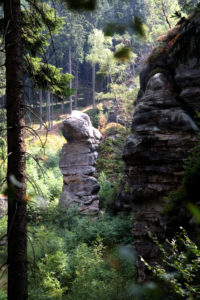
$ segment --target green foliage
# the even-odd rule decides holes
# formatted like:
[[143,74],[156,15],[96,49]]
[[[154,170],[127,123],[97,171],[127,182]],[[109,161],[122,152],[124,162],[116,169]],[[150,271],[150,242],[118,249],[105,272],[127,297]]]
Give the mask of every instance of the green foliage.
[[120,184],[120,181],[123,175],[125,166],[123,161],[122,156],[124,145],[128,132],[125,127],[119,124],[113,123],[109,123],[103,131],[103,135],[107,138],[99,145],[99,156],[97,162],[98,181],[100,185],[100,189],[99,193],[100,199],[100,208],[111,208],[117,195]]
[[69,85],[70,80],[74,77],[72,75],[67,73],[65,74],[61,73],[62,68],[57,68],[53,65],[44,63],[41,62],[41,58],[34,58],[27,55],[26,58],[26,67],[29,74],[34,80],[35,84],[39,89],[44,89],[49,90],[53,93],[52,94],[58,97],[63,97],[63,96],[67,97],[73,94],[73,89],[69,89],[68,85]]
[[[125,141],[128,134],[126,130],[123,126],[119,127],[113,126],[113,128],[110,128],[112,127],[107,128],[108,136],[106,140],[100,144],[99,151],[99,157],[97,163],[97,170],[100,174],[101,171],[103,171],[107,177],[110,179],[116,179],[117,175],[118,174],[123,173],[124,167],[124,163],[121,158],[122,158],[122,154]],[[113,132],[115,134],[112,136]]]
[[188,14],[191,14],[193,11],[194,13],[194,11],[196,7],[199,3],[199,0],[178,0],[180,6],[183,11],[184,12]]
[[121,253],[117,250],[116,245],[123,245],[132,242],[131,230],[132,222],[130,217],[123,215],[113,216],[105,214],[97,218],[81,215],[75,206],[68,209],[64,208],[57,208],[53,204],[48,207],[32,212],[31,222],[29,226],[28,251],[28,255],[31,268],[29,270],[29,300],[44,299],[103,299],[129,299],[128,290],[129,284],[133,282],[135,271],[133,262],[127,261]]
[[[96,240],[98,236],[101,237],[102,241],[105,245],[110,246],[118,244],[126,244],[132,241],[132,238],[130,234],[132,225],[131,217],[120,214],[114,217],[106,213],[96,219],[93,220],[89,217],[81,215],[76,207],[71,207],[68,209],[60,208],[56,208],[54,204],[49,207],[41,209],[31,212],[32,216],[30,215],[31,223],[35,224],[36,219],[39,225],[42,219],[44,224],[53,230],[58,230],[57,235],[61,237],[65,244],[64,248],[69,250],[74,248],[78,243],[85,243],[90,244]],[[43,227],[42,231],[43,233],[44,229]]]
[[146,34],[144,26],[142,21],[141,18],[140,18],[137,16],[136,15],[133,19],[132,27],[133,29],[139,36],[144,37],[145,37]]
[[114,57],[122,61],[130,60],[131,54],[130,56],[131,50],[129,47],[124,47],[120,49],[115,52]]
[[3,216],[3,218],[1,215],[0,220],[0,240],[1,238],[0,245],[0,264],[1,266],[5,264],[7,258],[6,253],[7,248],[6,241],[7,225],[7,216]]
[[187,203],[189,204],[187,206],[193,217],[195,221],[195,223],[199,224],[200,222],[200,212],[198,208],[198,207],[191,203]]
[[[47,254],[38,262],[37,266],[37,270],[31,270],[29,278],[30,282],[29,295],[29,299],[63,299],[63,295],[66,289],[65,287],[61,286],[61,280],[63,284],[65,281],[65,277],[67,278],[69,277],[68,270],[67,258],[63,251],[57,251],[52,254]],[[37,288],[34,287],[37,283]]]
[[115,200],[119,186],[120,180],[120,178],[115,179],[115,183],[111,183],[111,181],[109,181],[105,173],[102,171],[99,176],[98,178],[98,182],[100,185],[99,198],[100,196],[100,207],[103,208],[107,208],[113,204]]
[[[72,284],[72,288],[68,296],[70,300],[87,299],[91,300],[98,299],[109,299],[107,300],[116,299],[124,299],[125,296],[127,300],[131,298],[129,298],[125,288],[128,284],[126,281],[127,277],[122,277],[120,273],[124,271],[128,271],[128,269],[121,263],[119,255],[115,257],[113,255],[113,261],[115,258],[115,268],[111,267],[107,264],[103,258],[104,253],[106,249],[104,247],[99,238],[92,247],[89,247],[85,244],[80,245],[77,249],[74,257],[75,269],[76,277]],[[130,278],[134,276],[134,270],[133,265],[130,271],[129,269],[129,274]]]
[[[6,131],[6,126],[5,122],[1,122],[3,123],[0,123],[0,178],[1,188],[1,192],[3,192],[5,186],[3,184],[4,179],[5,181],[6,175],[6,170],[7,152],[7,146],[5,137]],[[2,110],[0,113],[0,118],[4,119],[5,121],[5,112],[2,108]]]
[[200,268],[200,250],[198,246],[189,238],[185,230],[181,228],[181,232],[174,237],[171,242],[167,241],[168,251],[160,244],[156,238],[151,236],[162,252],[163,256],[163,264],[161,265],[150,266],[150,265],[146,263],[147,267],[152,271],[155,277],[161,281],[162,287],[165,291],[165,293],[168,297],[168,299],[185,299],[189,300],[194,299],[200,299],[200,288],[199,284]]
[[7,296],[5,292],[1,290],[0,291],[0,300],[6,300],[7,298]]
[[23,44],[26,50],[34,56],[38,54],[43,54],[44,48],[48,46],[52,34],[57,34],[62,27],[63,23],[62,18],[55,18],[55,10],[45,3],[42,3],[38,1],[34,1],[34,6],[33,4],[34,9],[31,8],[22,10],[22,17],[23,21],[22,32],[22,36]]
[[89,116],[92,123],[93,127],[98,128],[99,125],[100,111],[98,108],[93,109],[95,108],[88,110],[86,112]]
[[121,34],[121,35],[125,33],[126,29],[126,28],[125,24],[109,23],[108,22],[104,28],[104,32],[105,36],[112,36],[116,33]]
[[62,176],[59,168],[60,150],[54,149],[50,144],[44,149],[38,148],[38,145],[34,146],[31,146],[28,152],[31,155],[27,155],[27,172],[29,180],[27,184],[27,192],[30,197],[32,197],[30,204],[31,209],[35,209],[34,206],[46,206],[49,201],[55,201],[59,198],[62,188]]
[[[165,208],[165,211],[170,217],[171,222],[177,222],[176,220],[178,219],[181,225],[185,227],[188,221],[188,217],[191,218],[191,214],[189,217],[188,214],[188,203],[192,203],[195,204],[199,201],[198,196],[199,189],[200,171],[200,142],[198,142],[195,148],[192,150],[190,155],[188,159],[185,163],[185,167],[184,168],[182,181],[180,186],[177,190],[170,193],[169,195],[167,204]],[[193,210],[191,204],[190,205],[190,211]],[[180,211],[180,207],[182,208]]]

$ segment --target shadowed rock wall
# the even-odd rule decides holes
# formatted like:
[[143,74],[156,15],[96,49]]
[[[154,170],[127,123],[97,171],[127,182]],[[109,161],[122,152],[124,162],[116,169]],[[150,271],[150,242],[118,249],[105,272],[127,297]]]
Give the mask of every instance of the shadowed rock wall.
[[[200,29],[200,18],[197,14],[193,19],[186,20],[184,24],[179,25],[165,36],[162,41],[162,48],[157,48],[149,59],[142,71],[140,77],[140,88],[133,118],[131,135],[127,139],[123,155],[126,165],[126,173],[130,190],[129,195],[133,212],[133,235],[135,239],[134,245],[136,252],[152,264],[159,259],[159,250],[153,243],[148,236],[148,230],[154,234],[162,241],[164,241],[166,227],[162,212],[168,193],[179,186],[184,163],[188,156],[189,151],[193,148],[197,141],[197,137],[199,129],[195,121],[195,111],[200,111],[200,66],[197,48],[197,43],[194,42],[196,29]],[[138,281],[144,281],[147,275],[143,264],[139,259],[137,263],[138,269]],[[182,45],[186,45],[180,51]],[[184,55],[180,54],[184,51]]]
[[60,205],[64,206],[68,206],[72,203],[77,203],[81,212],[88,213],[88,212],[96,213],[99,209],[99,197],[97,194],[100,187],[95,177],[93,176],[95,172],[95,166],[98,154],[97,149],[101,138],[101,134],[97,129],[92,126],[89,116],[87,114],[77,111],[73,111],[71,115],[63,122],[63,134],[67,141],[67,143],[63,147],[59,166],[63,175],[63,191],[60,200]]

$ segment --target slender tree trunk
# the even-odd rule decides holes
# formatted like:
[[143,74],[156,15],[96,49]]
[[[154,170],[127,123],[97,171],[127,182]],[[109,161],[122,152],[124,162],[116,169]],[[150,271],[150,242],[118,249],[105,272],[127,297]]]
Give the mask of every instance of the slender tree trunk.
[[[72,52],[71,46],[70,44],[69,49],[69,73],[72,74],[72,55],[71,50]],[[72,96],[70,96],[70,115],[72,112]],[[71,90],[72,86],[72,80],[70,80],[69,87]]]
[[[64,114],[64,99],[62,99],[61,106],[61,114]],[[62,63],[63,73],[65,70],[64,71],[65,64],[65,55],[63,55],[63,59]]]
[[[28,90],[28,95],[29,109],[29,118],[31,121],[29,122],[34,123],[33,109],[31,103],[32,103],[31,92],[31,88],[29,85]],[[30,83],[31,85],[31,80]]]
[[28,298],[27,287],[27,231],[26,208],[25,152],[25,142],[24,138],[25,122],[25,105],[24,98],[23,75],[22,49],[21,34],[21,23],[20,0],[4,0],[5,41],[6,63],[6,83],[7,105],[7,131],[8,157],[7,179],[8,193],[8,228],[7,232],[8,242],[8,300],[24,300]]
[[36,103],[36,94],[34,89],[32,87],[32,105],[33,109],[32,107],[33,111],[33,125],[35,122],[36,121],[38,120],[36,119],[35,116],[37,113],[36,106],[37,108]]
[[78,101],[78,94],[79,80],[79,75],[78,77],[79,73],[79,62],[77,61],[76,65],[75,80],[75,86],[76,90],[75,95],[75,108],[77,111]]
[[46,97],[47,95],[46,104],[46,111],[47,119],[46,117],[48,124],[48,129],[50,132],[51,128],[51,116],[50,105],[51,105],[50,101],[51,103],[50,99],[51,101],[50,96],[50,91],[47,91]]
[[54,111],[53,107],[54,103],[54,97],[51,93],[51,130],[53,127],[53,115]]
[[164,2],[163,0],[161,1],[162,7],[163,15],[169,27],[170,28],[171,28],[171,24],[170,23],[167,15],[166,12]]
[[64,99],[62,99],[61,106],[61,113],[64,114]]
[[39,90],[39,94],[40,106],[40,129],[39,127],[40,131],[42,129],[43,121],[43,117],[42,104],[43,106],[42,99],[42,90]]
[[92,100],[93,108],[97,107],[96,106],[95,97],[95,84],[96,72],[95,63],[92,67]]

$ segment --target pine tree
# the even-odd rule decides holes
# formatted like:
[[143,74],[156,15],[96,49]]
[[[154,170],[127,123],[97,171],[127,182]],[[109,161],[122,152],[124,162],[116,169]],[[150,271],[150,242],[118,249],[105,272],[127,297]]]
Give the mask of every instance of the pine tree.
[[13,0],[9,1],[4,1],[5,42],[6,60],[6,85],[7,107],[7,133],[8,155],[7,180],[8,206],[8,228],[7,232],[8,244],[8,299],[14,299],[19,300],[28,298],[27,285],[27,231],[26,208],[26,194],[25,155],[25,144],[24,140],[25,122],[25,103],[24,98],[23,75],[22,47],[21,30],[21,19],[20,0]]
[[[38,40],[37,32],[35,32],[34,24],[29,24],[28,12],[21,12],[21,4],[20,0],[4,0],[4,26],[5,42],[6,70],[7,122],[7,141],[8,155],[7,178],[8,212],[8,227],[7,231],[8,245],[8,257],[7,261],[8,267],[8,300],[23,300],[28,298],[27,283],[27,227],[26,208],[27,204],[26,189],[25,157],[26,153],[25,140],[25,111],[24,90],[23,77],[25,68],[34,80],[36,88],[51,88],[52,93],[59,96],[69,94],[68,84],[71,76],[67,74],[62,74],[60,69],[42,62],[41,59],[32,57],[26,54],[26,68],[23,62],[23,47],[33,55],[36,55],[36,44],[38,49],[42,50],[45,40]],[[35,17],[39,10],[41,18],[37,21],[42,21],[49,27],[56,25],[48,21],[51,21],[43,8],[45,7],[38,0],[28,1],[36,10]],[[33,34],[29,37],[31,30]],[[29,32],[27,25],[29,25]]]

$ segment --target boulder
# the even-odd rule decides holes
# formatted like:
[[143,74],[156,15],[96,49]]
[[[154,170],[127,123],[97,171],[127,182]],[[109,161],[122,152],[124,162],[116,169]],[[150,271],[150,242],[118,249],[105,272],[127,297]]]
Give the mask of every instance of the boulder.
[[59,166],[63,175],[63,190],[59,204],[62,206],[70,206],[73,202],[77,204],[81,212],[88,213],[96,213],[99,209],[99,199],[98,192],[100,187],[94,175],[95,171],[96,171],[95,166],[98,155],[97,148],[98,150],[98,145],[102,137],[100,132],[92,126],[90,119],[88,115],[79,111],[73,111],[69,117],[63,121],[63,127],[62,132],[67,141],[62,150]]

